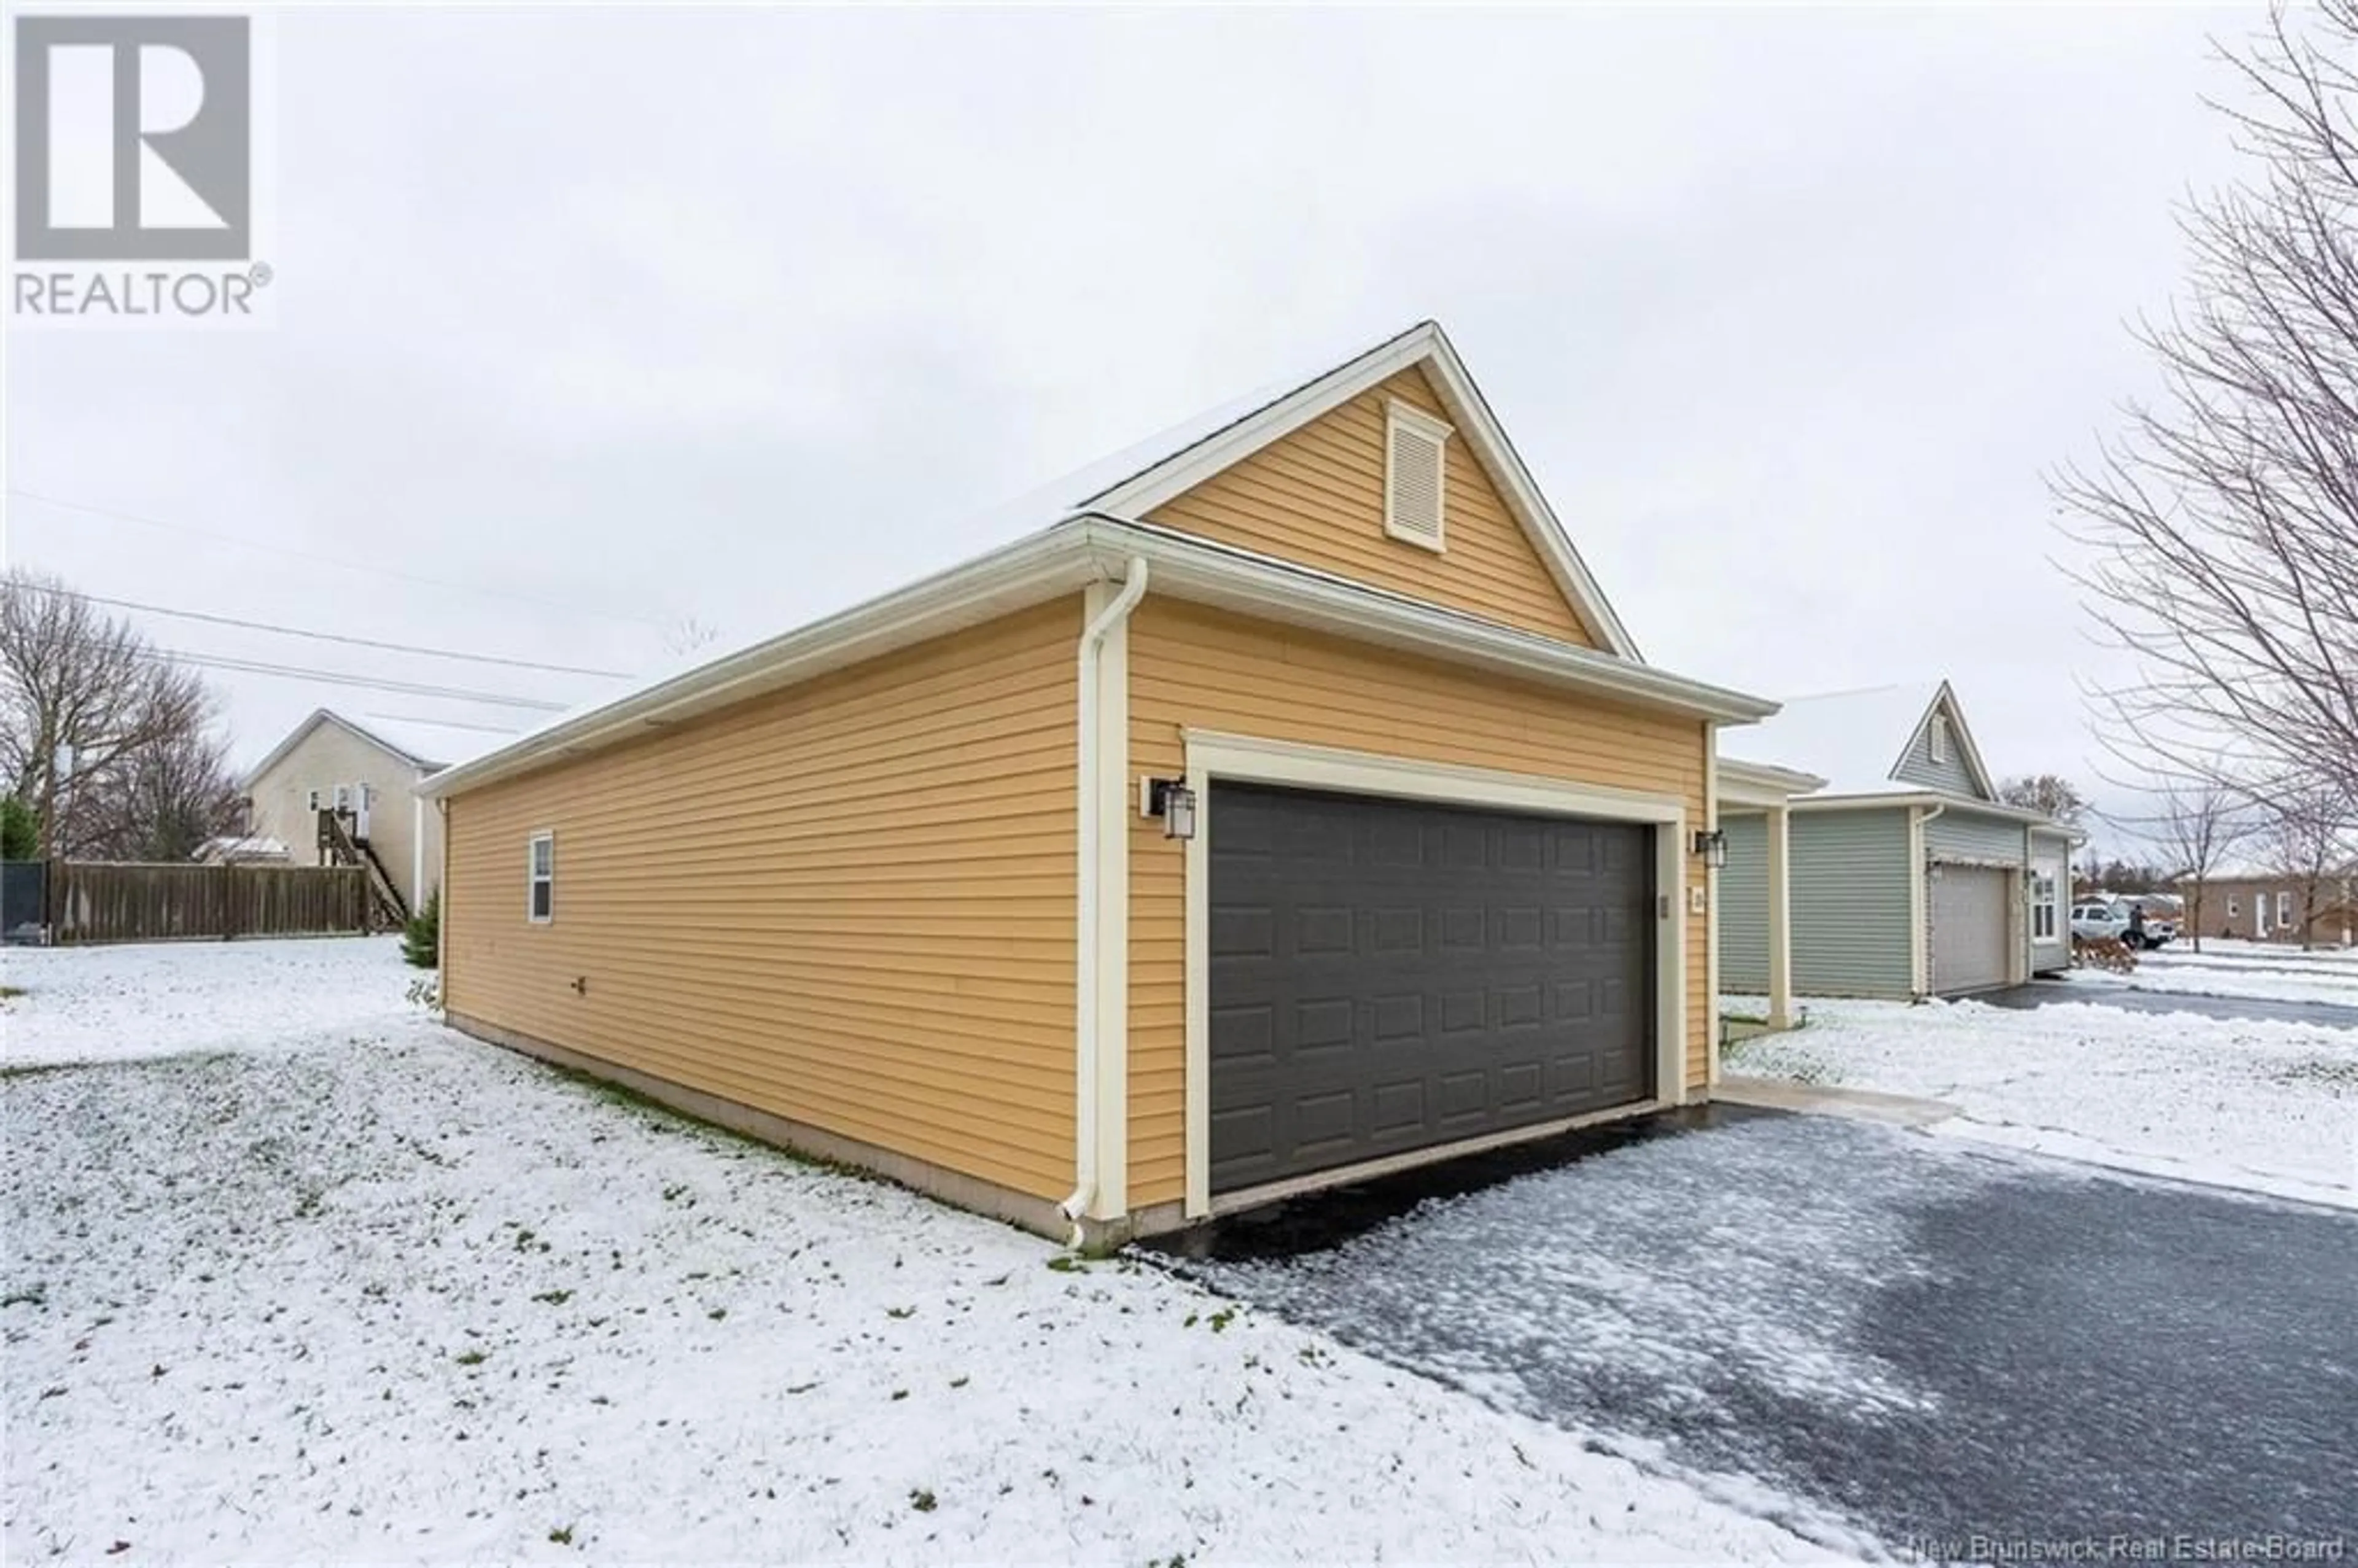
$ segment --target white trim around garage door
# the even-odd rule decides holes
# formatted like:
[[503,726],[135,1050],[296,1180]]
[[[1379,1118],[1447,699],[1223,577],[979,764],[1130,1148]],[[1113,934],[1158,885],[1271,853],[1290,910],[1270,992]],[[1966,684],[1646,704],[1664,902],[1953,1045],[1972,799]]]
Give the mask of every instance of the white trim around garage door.
[[[1341,792],[1535,814],[1647,824],[1655,827],[1657,1097],[1629,1110],[1682,1103],[1686,1098],[1685,803],[1678,796],[1592,786],[1544,776],[1414,760],[1214,731],[1183,730],[1188,783],[1197,800],[1196,833],[1186,842],[1184,864],[1185,1217],[1193,1218],[1281,1195],[1274,1191],[1224,1195],[1216,1206],[1209,1189],[1209,841],[1215,828],[1212,784],[1223,780]],[[1545,1136],[1574,1123],[1550,1123],[1337,1170],[1284,1185],[1303,1187],[1330,1184],[1520,1139]]]

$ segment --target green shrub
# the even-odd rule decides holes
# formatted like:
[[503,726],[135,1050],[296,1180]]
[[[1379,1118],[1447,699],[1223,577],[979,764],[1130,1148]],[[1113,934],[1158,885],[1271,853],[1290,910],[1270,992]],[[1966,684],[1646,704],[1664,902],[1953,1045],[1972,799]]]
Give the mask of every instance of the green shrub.
[[407,964],[422,968],[436,968],[438,958],[439,889],[430,895],[406,925],[403,935],[403,953]]
[[31,806],[16,795],[0,796],[0,860],[27,860],[39,858],[39,835],[38,819]]

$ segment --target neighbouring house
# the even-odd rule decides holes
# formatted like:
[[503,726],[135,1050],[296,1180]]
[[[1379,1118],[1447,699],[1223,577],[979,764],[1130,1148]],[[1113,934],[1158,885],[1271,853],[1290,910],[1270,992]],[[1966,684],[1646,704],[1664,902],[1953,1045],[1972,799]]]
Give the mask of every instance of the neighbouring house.
[[[1943,680],[1790,699],[1777,716],[1741,738],[1746,752],[1826,782],[1778,806],[1743,801],[1731,786],[1752,764],[1723,758],[1720,773],[1726,865],[1722,874],[1721,984],[1731,992],[1767,993],[1784,981],[1771,957],[1790,962],[1790,989],[1804,995],[1913,999],[1997,989],[2070,965],[2068,860],[2078,832],[2038,812],[2003,804],[1951,686]],[[1782,864],[1790,931],[1782,953],[1772,952],[1779,913],[1770,872]]]
[[396,914],[406,916],[439,885],[442,862],[439,817],[426,807],[416,792],[419,782],[449,763],[485,749],[481,735],[462,730],[456,743],[437,740],[426,726],[395,727],[375,719],[365,725],[322,708],[302,721],[248,772],[243,782],[251,839],[277,840],[296,863],[311,864],[352,860],[368,866]]
[[994,515],[994,548],[945,572],[565,719],[426,784],[447,821],[441,992],[450,1022],[473,1034],[580,1067],[756,1135],[863,1166],[1037,1229],[1098,1243],[1411,1163],[1706,1097],[1715,1074],[1705,838],[1714,727],[1759,719],[1775,706],[1646,664],[1439,327],[1429,323],[1196,421]]
[[[2300,872],[2272,872],[2246,866],[2233,866],[2204,878],[2201,891],[2200,923],[2202,936],[2232,937],[2296,946],[2350,946],[2358,941],[2358,864],[2331,869],[2315,880]],[[2190,921],[2196,918],[2193,879],[2179,878]]]

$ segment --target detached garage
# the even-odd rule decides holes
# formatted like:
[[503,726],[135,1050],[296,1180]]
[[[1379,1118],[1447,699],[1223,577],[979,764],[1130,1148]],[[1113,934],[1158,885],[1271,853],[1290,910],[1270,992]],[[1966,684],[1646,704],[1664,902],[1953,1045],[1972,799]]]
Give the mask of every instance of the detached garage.
[[[1718,773],[1727,847],[1720,958],[1727,990],[1885,998],[1957,997],[2003,988],[2070,965],[2067,860],[2079,834],[2066,824],[2003,801],[1947,682],[1928,682],[1790,699],[1775,718],[1737,742],[1753,762],[1722,758]],[[1763,773],[1800,786],[1790,797],[1764,795],[1751,785]],[[1781,893],[1789,941],[1772,943],[1776,894]]]
[[1762,718],[1772,706],[1643,664],[1438,329],[1425,324],[1241,410],[1228,408],[1045,492],[1022,535],[947,573],[572,717],[428,783],[448,827],[442,992],[450,1022],[481,1037],[587,1068],[703,1115],[1051,1232],[1104,1241],[1384,1170],[1703,1097],[1714,1075],[1708,866],[1714,729]]

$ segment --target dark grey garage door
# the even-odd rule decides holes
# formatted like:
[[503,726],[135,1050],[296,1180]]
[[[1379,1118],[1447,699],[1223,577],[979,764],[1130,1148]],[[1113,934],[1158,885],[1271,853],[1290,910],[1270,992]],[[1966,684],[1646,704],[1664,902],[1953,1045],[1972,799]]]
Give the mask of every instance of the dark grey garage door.
[[1213,1191],[1230,1191],[1360,1161],[1645,1099],[1653,1094],[1652,881],[1650,829],[1638,826],[1502,814],[1360,796],[1215,784],[1209,808],[1210,1179]]

